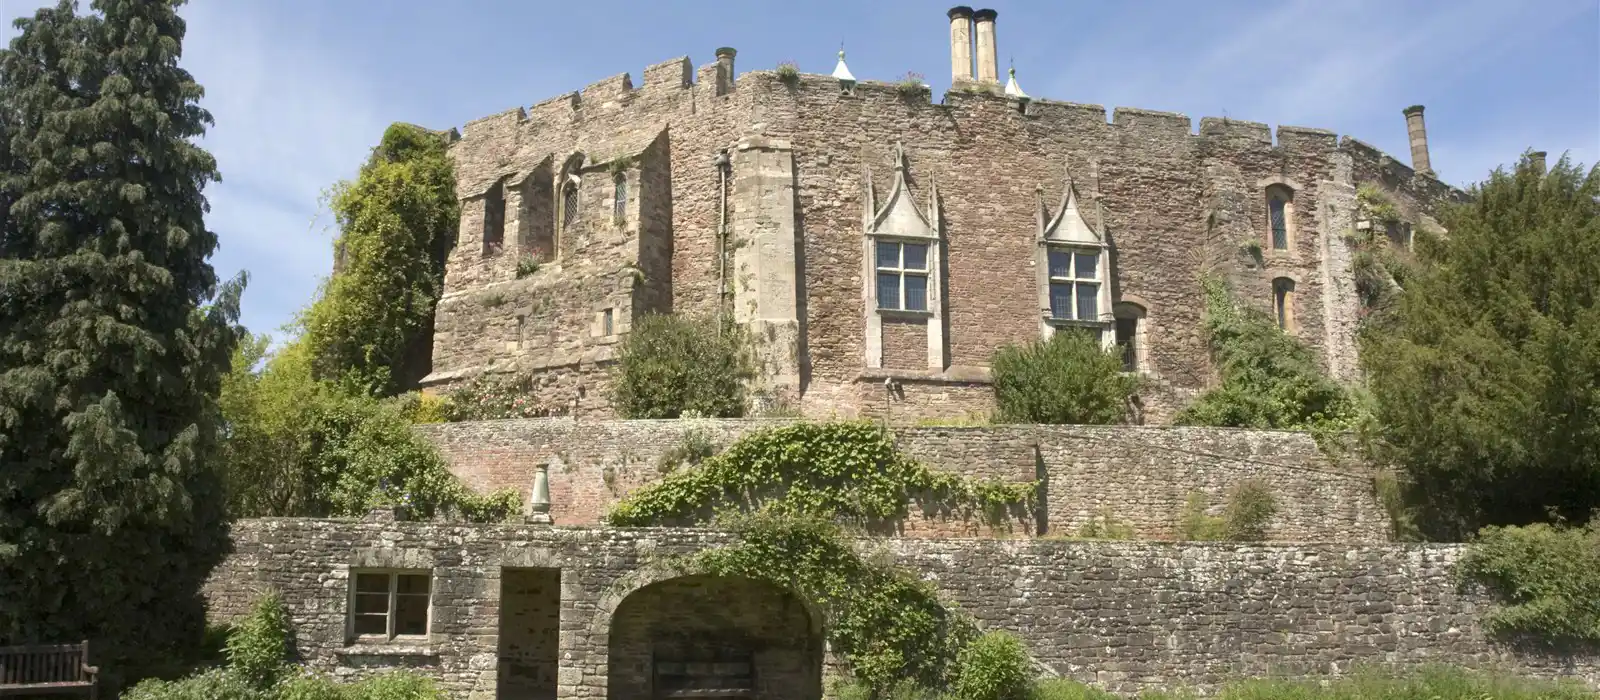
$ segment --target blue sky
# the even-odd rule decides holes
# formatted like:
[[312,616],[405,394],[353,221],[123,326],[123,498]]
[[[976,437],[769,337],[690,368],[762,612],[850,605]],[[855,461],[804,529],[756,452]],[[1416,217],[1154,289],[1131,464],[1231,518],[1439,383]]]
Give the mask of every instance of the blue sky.
[[[685,54],[703,65],[718,46],[735,46],[739,70],[766,69],[790,59],[807,72],[829,73],[842,40],[858,78],[891,80],[911,70],[925,75],[939,95],[949,81],[947,2],[839,1],[551,2],[471,0],[198,0],[181,11],[190,23],[184,63],[208,90],[205,102],[217,121],[204,143],[217,157],[225,181],[206,190],[213,208],[208,223],[223,241],[214,262],[223,276],[248,268],[252,278],[244,303],[244,322],[254,331],[275,331],[309,301],[331,266],[329,217],[318,199],[329,184],[351,176],[388,123],[404,120],[442,129],[569,91],[603,78]],[[1425,104],[1434,169],[1449,183],[1468,185],[1531,146],[1590,165],[1600,158],[1600,2],[1587,0],[1357,0],[1050,2],[997,0],[974,6],[996,8],[999,60],[1014,60],[1020,83],[1034,97],[1151,109],[1325,128],[1362,139],[1409,162],[1402,108]],[[0,18],[22,16],[50,0],[0,0]]]

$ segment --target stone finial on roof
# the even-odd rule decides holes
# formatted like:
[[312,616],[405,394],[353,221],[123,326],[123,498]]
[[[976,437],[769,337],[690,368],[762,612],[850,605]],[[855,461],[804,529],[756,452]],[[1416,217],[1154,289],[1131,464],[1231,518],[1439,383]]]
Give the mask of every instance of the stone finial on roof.
[[838,62],[832,74],[834,78],[851,83],[857,82],[855,78],[849,69],[845,61],[845,52],[842,47],[838,53]]
[[1004,91],[1007,96],[1022,99],[1028,99],[1029,97],[1020,87],[1015,76],[1016,71],[1013,64],[1009,69],[1009,79]]

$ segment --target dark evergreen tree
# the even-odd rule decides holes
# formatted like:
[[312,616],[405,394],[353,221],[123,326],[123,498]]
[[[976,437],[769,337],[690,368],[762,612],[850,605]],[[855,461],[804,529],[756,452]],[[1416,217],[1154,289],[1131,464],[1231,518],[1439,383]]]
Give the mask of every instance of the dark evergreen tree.
[[1418,262],[1390,322],[1365,334],[1363,360],[1376,405],[1378,455],[1399,467],[1414,516],[1425,537],[1459,539],[1486,525],[1518,525],[1558,518],[1581,523],[1600,505],[1600,259],[1600,167],[1584,172],[1564,159],[1546,174],[1525,157],[1512,173],[1499,170],[1472,191],[1473,202],[1448,210],[1441,219],[1448,236],[1418,236]]
[[0,643],[89,640],[113,684],[199,640],[204,625],[198,587],[226,545],[223,500],[213,459],[218,441],[216,396],[235,342],[239,279],[219,289],[209,258],[218,240],[204,225],[204,185],[217,178],[214,158],[193,143],[211,120],[197,104],[203,90],[179,64],[186,23],[174,11],[182,0],[96,0],[93,14],[77,15],[74,2],[65,0],[16,23],[20,33],[0,56],[0,109],[8,138],[0,189],[10,201],[0,265],[0,507]]

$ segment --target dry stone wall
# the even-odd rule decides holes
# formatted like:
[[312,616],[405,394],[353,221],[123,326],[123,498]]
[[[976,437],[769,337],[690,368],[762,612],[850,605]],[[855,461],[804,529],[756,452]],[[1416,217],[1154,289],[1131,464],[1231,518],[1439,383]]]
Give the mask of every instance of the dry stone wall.
[[[1176,538],[1180,512],[1192,492],[1204,494],[1213,513],[1221,512],[1227,492],[1246,479],[1263,481],[1278,499],[1280,511],[1269,526],[1269,538],[1282,541],[1386,542],[1389,520],[1374,495],[1371,477],[1360,465],[1334,463],[1303,433],[1186,427],[1021,425],[974,428],[896,427],[892,431],[901,448],[933,469],[1016,483],[1040,481],[1040,507],[1030,515],[983,534],[1007,537],[1076,534],[1092,519],[1110,514],[1145,538]],[[641,487],[659,480],[673,467],[666,456],[696,433],[720,448],[747,431],[783,425],[781,420],[578,421],[563,418],[423,425],[416,428],[441,451],[455,474],[476,490],[518,489],[527,499],[537,465],[550,464],[551,513],[558,525],[598,524],[614,502]],[[919,536],[977,534],[973,524],[928,516],[906,521],[904,534]]]
[[[1275,672],[1340,673],[1358,665],[1449,663],[1479,668],[1500,667],[1530,675],[1575,677],[1600,688],[1600,664],[1593,655],[1519,654],[1486,638],[1478,622],[1488,602],[1476,592],[1457,590],[1449,573],[1462,552],[1457,545],[1192,545],[1149,543],[901,539],[862,541],[862,550],[883,550],[969,611],[986,629],[1006,629],[1021,636],[1040,663],[1059,674],[1127,693],[1182,683],[1206,687],[1237,676]],[[280,591],[291,613],[298,659],[317,669],[349,677],[404,666],[435,677],[454,699],[490,700],[505,677],[534,697],[607,699],[610,678],[633,678],[638,668],[611,669],[608,657],[630,658],[632,633],[612,634],[639,611],[629,600],[648,600],[683,574],[666,565],[671,558],[731,542],[728,534],[693,530],[645,530],[261,518],[234,523],[231,554],[215,571],[205,590],[213,622],[236,619],[266,588]],[[347,628],[352,571],[372,568],[432,574],[428,635],[409,641],[355,642]],[[793,624],[772,628],[773,621],[817,619],[779,596],[752,593],[740,601],[728,625],[745,624],[797,650],[811,649]],[[551,658],[535,646],[551,614],[559,621],[555,683],[529,672],[529,656]],[[678,619],[669,609],[643,619],[668,639],[674,629],[703,631],[704,620]],[[538,593],[542,608],[509,599],[537,588],[539,581],[559,581],[559,596]],[[806,653],[775,660],[791,673]],[[730,595],[751,586],[730,581]]]
[[[641,87],[624,74],[557,98],[471,122],[453,149],[463,206],[462,241],[451,258],[446,286],[452,296],[509,279],[515,250],[494,259],[481,256],[482,201],[494,183],[550,180],[575,155],[592,164],[656,148],[666,165],[634,173],[640,223],[616,234],[641,239],[619,262],[563,239],[559,274],[575,298],[612,294],[614,280],[602,274],[624,263],[654,269],[632,309],[687,312],[727,309],[743,291],[762,298],[772,292],[741,285],[799,286],[792,323],[762,317],[762,325],[798,329],[793,348],[802,411],[811,416],[959,416],[993,409],[987,366],[996,348],[1041,336],[1035,260],[1041,208],[1050,212],[1071,180],[1084,209],[1105,220],[1113,301],[1143,308],[1144,372],[1154,380],[1145,401],[1145,420],[1161,422],[1213,379],[1201,331],[1200,272],[1209,269],[1227,276],[1248,303],[1270,309],[1273,279],[1294,280],[1292,332],[1314,348],[1336,375],[1353,377],[1355,300],[1343,234],[1350,232],[1354,186],[1368,181],[1382,186],[1419,217],[1460,193],[1360,143],[1323,130],[1214,118],[1115,108],[1036,99],[1024,104],[985,90],[956,90],[934,105],[926,93],[907,96],[890,83],[863,80],[847,92],[832,78],[806,74],[786,84],[772,71],[753,71],[733,79],[732,54],[691,76],[688,58],[647,67]],[[870,281],[862,238],[868,174],[881,197],[895,180],[897,143],[905,152],[910,193],[922,207],[937,184],[942,249],[934,280],[943,299],[944,367],[927,367],[924,329],[885,323],[884,337],[868,344],[863,292]],[[454,303],[451,295],[441,304],[433,383],[446,384],[467,373],[505,368],[511,356],[542,372],[574,349],[501,343],[512,312]],[[753,282],[729,273],[718,252],[733,260],[729,227],[757,220],[770,240],[794,240],[793,270],[781,275],[765,267]],[[794,202],[775,203],[772,187],[741,188],[752,162],[734,158],[731,173],[718,169],[717,155],[750,138],[784,144]],[[1248,254],[1271,239],[1265,188],[1274,184],[1294,190],[1288,250]],[[608,221],[604,191],[610,178],[584,176],[585,213]],[[585,320],[551,317],[557,333],[575,333]],[[585,416],[610,413],[603,396],[582,403]],[[868,347],[883,347],[882,369],[868,369]]]

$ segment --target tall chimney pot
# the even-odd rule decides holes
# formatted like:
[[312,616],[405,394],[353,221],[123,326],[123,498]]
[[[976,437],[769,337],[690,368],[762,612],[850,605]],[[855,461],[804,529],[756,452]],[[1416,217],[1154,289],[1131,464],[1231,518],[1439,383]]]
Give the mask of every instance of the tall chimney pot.
[[952,82],[969,81],[973,80],[972,29],[973,8],[966,6],[958,6],[950,9],[947,14],[950,20],[950,47],[952,66]]
[[992,9],[979,9],[972,14],[976,31],[977,71],[977,81],[998,84],[998,67],[996,49],[996,34],[995,21],[998,13]]
[[732,91],[735,79],[735,59],[737,52],[733,47],[721,47],[715,50],[716,61],[718,65],[717,78],[717,94],[722,95]]
[[1433,175],[1429,155],[1426,131],[1423,114],[1425,108],[1421,105],[1414,105],[1402,111],[1406,118],[1414,173],[1422,175]]
[[1542,177],[1547,171],[1547,152],[1543,151],[1530,152],[1528,157],[1536,173]]

